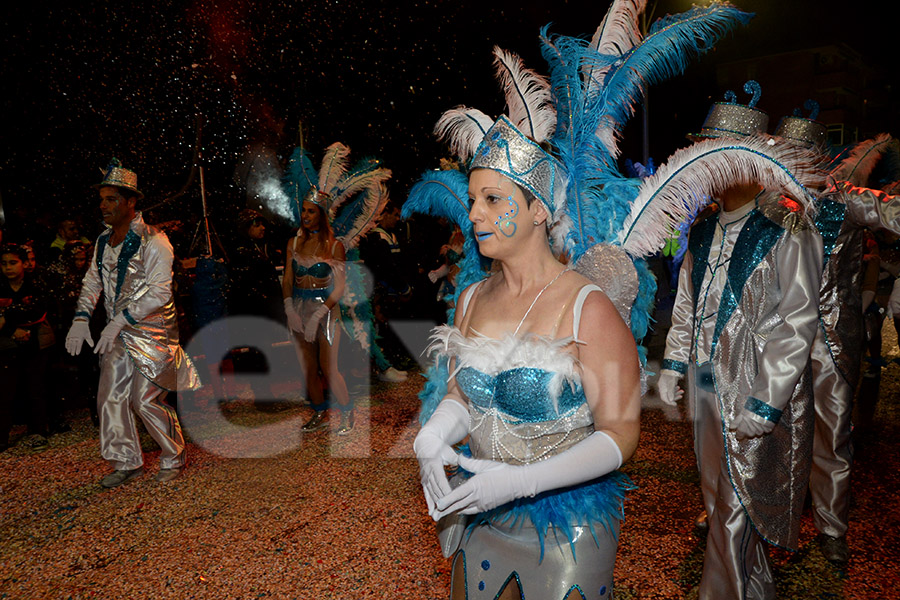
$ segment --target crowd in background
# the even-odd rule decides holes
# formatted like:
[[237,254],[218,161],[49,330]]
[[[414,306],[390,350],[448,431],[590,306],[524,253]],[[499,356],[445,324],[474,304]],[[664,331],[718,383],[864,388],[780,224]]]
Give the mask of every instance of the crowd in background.
[[[97,426],[96,389],[99,370],[97,356],[89,349],[74,357],[66,353],[62,344],[73,318],[83,278],[94,252],[93,241],[102,230],[102,222],[93,215],[58,215],[52,225],[47,216],[23,208],[10,213],[1,231],[3,276],[0,280],[0,451],[10,446],[9,434],[14,424],[27,424],[27,435],[13,439],[38,451],[48,447],[48,436],[68,431],[67,412],[88,408],[93,422]],[[230,315],[258,315],[285,324],[285,314],[281,307],[284,249],[294,230],[251,209],[245,209],[231,222],[218,221],[210,224],[211,253],[197,241],[199,236],[182,222],[172,221],[156,224],[167,233],[175,249],[174,293],[178,310],[181,341],[185,346],[202,326]],[[416,319],[443,322],[447,306],[442,300],[452,287],[447,254],[453,231],[444,224],[428,219],[400,221],[398,205],[386,208],[377,227],[361,243],[361,258],[371,279],[377,342],[396,371],[415,365],[415,360],[389,326],[391,320]],[[237,372],[257,372],[267,368],[259,352],[241,348],[223,362]],[[107,321],[101,303],[90,321],[95,340]],[[255,400],[268,400],[269,390],[253,389]],[[355,373],[358,377],[385,376],[373,367],[373,373]],[[278,407],[278,403],[259,401],[258,409]],[[359,351],[346,343],[343,352]],[[294,369],[300,380],[299,366]]]

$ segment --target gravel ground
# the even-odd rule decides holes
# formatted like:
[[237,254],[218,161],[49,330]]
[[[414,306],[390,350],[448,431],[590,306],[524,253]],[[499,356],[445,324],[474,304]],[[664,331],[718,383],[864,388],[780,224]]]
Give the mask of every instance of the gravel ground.
[[[111,491],[97,485],[108,468],[99,458],[99,443],[86,411],[72,414],[73,431],[52,438],[49,450],[33,454],[23,443],[0,455],[0,598],[29,599],[131,598],[290,599],[335,598],[436,599],[448,597],[449,564],[440,554],[420,491],[411,445],[416,430],[417,394],[424,380],[418,374],[402,384],[375,384],[354,394],[362,417],[353,435],[340,439],[324,431],[299,437],[299,424],[312,413],[296,399],[281,413],[259,413],[247,399],[226,403],[222,411],[227,420],[203,426],[190,425],[189,467],[181,478],[164,485],[153,481],[160,453],[148,436],[144,438],[147,471],[139,480]],[[704,544],[692,528],[701,506],[689,424],[673,408],[666,411],[652,394],[646,398],[640,447],[625,469],[640,488],[628,497],[617,565],[616,598],[691,598],[699,579]],[[810,516],[804,518],[799,552],[772,551],[780,598],[881,599],[898,595],[900,546],[892,533],[900,528],[900,512],[893,507],[900,489],[895,441],[900,423],[900,366],[885,367],[873,426],[858,436],[849,539],[853,558],[845,571],[834,568],[819,553]],[[197,394],[196,404],[214,406],[208,391]],[[249,387],[234,385],[234,395],[249,397]],[[886,345],[897,343],[891,328],[885,327]]]

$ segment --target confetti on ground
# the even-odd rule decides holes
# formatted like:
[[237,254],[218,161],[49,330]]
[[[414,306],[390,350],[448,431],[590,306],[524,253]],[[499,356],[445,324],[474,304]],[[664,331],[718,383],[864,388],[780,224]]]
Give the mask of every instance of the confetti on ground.
[[[97,484],[108,469],[99,458],[99,444],[87,413],[72,413],[73,431],[52,438],[49,450],[35,454],[20,444],[0,456],[0,598],[156,598],[391,599],[448,598],[450,563],[441,557],[420,490],[412,448],[422,376],[412,375],[407,383],[373,385],[371,390],[357,389],[356,400],[361,418],[355,434],[343,439],[323,431],[299,437],[297,446],[265,458],[223,458],[191,442],[189,467],[182,477],[166,485],[153,482],[159,453],[150,438],[145,436],[146,472],[138,481],[106,491]],[[676,599],[695,596],[702,563],[703,543],[692,527],[701,506],[689,423],[655,406],[652,396],[646,400],[640,447],[625,469],[640,487],[628,497],[616,569],[616,598]],[[849,540],[853,557],[846,571],[835,570],[819,553],[810,516],[804,517],[799,553],[771,552],[780,598],[882,599],[896,594],[900,548],[896,537],[900,516],[894,501],[900,491],[900,470],[894,444],[900,425],[900,366],[893,363],[883,369],[880,398],[872,428],[858,436]],[[311,410],[295,400],[281,412],[257,412],[247,399],[221,405],[229,423],[279,428],[261,429],[256,449],[281,447],[283,428],[298,429]],[[204,440],[214,438],[216,431],[206,431]]]

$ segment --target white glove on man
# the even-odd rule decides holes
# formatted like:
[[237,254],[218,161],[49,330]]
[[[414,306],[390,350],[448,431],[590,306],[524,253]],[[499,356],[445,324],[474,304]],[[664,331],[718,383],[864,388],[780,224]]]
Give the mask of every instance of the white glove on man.
[[451,492],[436,500],[437,515],[432,515],[436,520],[450,513],[477,514],[497,507],[521,497],[532,497],[544,491],[570,486],[595,479],[613,471],[622,465],[622,455],[618,446],[609,435],[601,431],[596,431],[564,452],[548,459],[527,465],[514,465],[493,461],[459,457],[459,466],[476,474]]
[[304,326],[304,339],[308,342],[312,342],[315,340],[320,323],[329,310],[323,303],[314,310],[309,320]]
[[452,491],[444,469],[444,465],[458,465],[459,454],[451,447],[465,438],[468,433],[469,423],[468,409],[459,402],[450,398],[445,398],[440,403],[428,421],[423,425],[414,442],[413,447],[419,464],[420,478],[429,513],[436,522],[439,518],[436,514],[436,501]]
[[120,313],[107,323],[102,331],[94,350],[95,354],[105,354],[112,351],[115,340],[120,332],[127,322],[123,313]]
[[730,428],[735,432],[738,439],[742,440],[759,437],[769,433],[775,429],[775,422],[769,420],[759,416],[745,408],[738,415]]
[[427,276],[431,283],[436,283],[438,279],[446,276],[449,272],[449,267],[445,264],[437,269],[430,271]]
[[293,299],[289,297],[284,299],[284,307],[289,329],[295,332],[302,334],[303,332],[303,322],[299,315],[295,310],[293,304]]
[[94,347],[94,342],[90,334],[89,321],[81,319],[74,320],[66,336],[65,349],[73,356],[79,355],[83,343],[85,340],[90,347]]
[[671,406],[675,406],[677,401],[681,399],[683,395],[683,390],[677,385],[682,376],[679,372],[667,369],[663,369],[660,374],[657,385],[660,398],[664,403]]

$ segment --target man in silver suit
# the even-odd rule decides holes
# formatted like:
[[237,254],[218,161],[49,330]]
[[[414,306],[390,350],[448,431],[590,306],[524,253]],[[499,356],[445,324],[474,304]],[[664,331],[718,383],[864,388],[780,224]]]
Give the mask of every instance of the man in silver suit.
[[[822,270],[822,241],[806,214],[807,206],[755,183],[736,180],[717,198],[718,212],[701,215],[690,231],[688,251],[682,265],[659,385],[661,399],[674,404],[678,380],[686,374],[693,408],[695,446],[704,505],[710,522],[699,593],[701,599],[737,598],[774,599],[775,588],[765,542],[796,549],[811,461],[814,418],[810,380],[810,348],[817,329],[817,299]],[[735,139],[765,132],[768,117],[761,110],[733,103],[716,104],[697,138],[728,136]]]
[[135,416],[139,417],[152,437],[161,446],[160,469],[155,481],[164,482],[177,478],[185,464],[185,443],[176,413],[164,400],[168,391],[197,389],[199,382],[195,370],[180,346],[172,290],[173,249],[165,234],[144,222],[134,205],[144,196],[137,188],[137,175],[113,159],[101,182],[93,187],[99,190],[101,214],[108,228],[98,237],[93,258],[84,279],[73,322],[66,339],[66,350],[73,355],[79,354],[85,341],[94,348],[88,325],[90,317],[102,293],[108,321],[97,342],[93,352],[100,354],[100,379],[98,389],[101,454],[115,470],[100,481],[101,485],[110,489],[131,481],[143,474],[143,457]]
[[[850,181],[837,181],[822,192],[817,203],[816,227],[823,239],[825,254],[819,304],[820,318],[811,354],[816,418],[813,458],[809,487],[813,508],[813,520],[819,532],[818,542],[825,559],[841,565],[849,560],[849,550],[846,539],[850,500],[850,477],[852,461],[851,434],[852,403],[860,373],[860,358],[865,338],[862,292],[864,229],[900,234],[900,198],[875,190],[854,186]],[[809,117],[789,116],[782,119],[773,135],[826,157],[827,127],[814,119],[819,109],[816,103],[808,100],[807,107],[813,111]],[[836,179],[852,178],[855,183],[864,183],[875,164],[864,166],[864,160],[856,157],[856,151],[830,173]],[[863,144],[872,144],[868,154],[874,154],[877,148],[897,144],[886,135]]]

